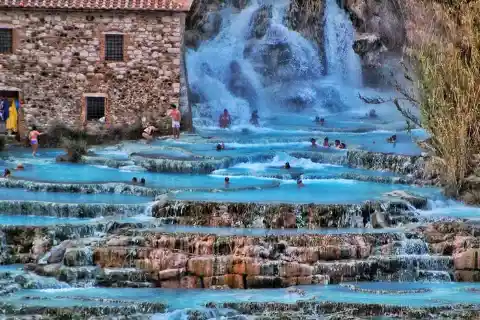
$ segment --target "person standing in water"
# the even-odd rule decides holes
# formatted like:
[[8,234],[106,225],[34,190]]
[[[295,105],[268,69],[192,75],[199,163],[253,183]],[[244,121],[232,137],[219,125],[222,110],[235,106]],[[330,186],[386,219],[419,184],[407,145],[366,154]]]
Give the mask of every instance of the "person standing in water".
[[250,122],[252,125],[259,126],[259,117],[258,112],[256,109],[254,112],[253,110],[251,117]]
[[172,124],[173,138],[175,139],[179,139],[180,135],[180,128],[181,114],[176,105],[175,104],[171,104],[171,110],[169,114],[172,119]]
[[39,136],[45,134],[38,131],[37,130],[36,126],[32,126],[32,130],[29,132],[28,136],[30,143],[32,147],[32,155],[35,157],[37,153],[38,149],[38,138]]
[[224,109],[224,111],[222,115],[220,115],[219,120],[219,124],[220,128],[227,128],[230,126],[231,122],[231,118],[227,109]]

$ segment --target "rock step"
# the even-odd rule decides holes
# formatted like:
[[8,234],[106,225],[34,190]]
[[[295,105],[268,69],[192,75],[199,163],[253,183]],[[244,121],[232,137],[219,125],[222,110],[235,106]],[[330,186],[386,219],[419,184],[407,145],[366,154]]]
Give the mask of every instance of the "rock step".
[[35,201],[1,200],[0,203],[0,212],[7,212],[11,214],[44,216],[82,218],[92,218],[123,215],[128,216],[139,215],[144,213],[147,206],[146,204],[108,204],[86,203],[80,203],[76,204],[68,203],[39,202]]
[[446,271],[452,271],[454,267],[453,257],[449,256],[428,255],[401,255],[383,256],[379,256],[371,257],[371,259],[376,261],[380,268],[387,270],[393,270],[397,271],[406,270],[417,270]]
[[180,201],[167,201],[154,205],[152,209],[152,215],[157,218],[175,218],[178,224],[186,225],[219,227],[270,228],[364,228],[363,219],[369,220],[374,213],[381,213],[387,217],[396,217],[388,220],[404,224],[420,221],[417,214],[409,214],[413,206],[405,205],[406,200],[390,198],[390,200],[380,201],[367,201],[361,204],[341,204],[337,205],[321,204],[269,204],[247,203],[231,203]]

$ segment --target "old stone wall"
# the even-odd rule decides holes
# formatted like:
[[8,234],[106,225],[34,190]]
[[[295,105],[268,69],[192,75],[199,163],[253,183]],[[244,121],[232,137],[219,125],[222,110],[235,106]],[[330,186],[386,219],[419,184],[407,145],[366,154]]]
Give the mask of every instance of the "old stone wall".
[[[13,28],[14,42],[13,54],[0,54],[0,86],[16,87],[22,91],[24,112],[27,125],[36,124],[42,128],[58,120],[70,126],[80,127],[85,125],[89,128],[104,126],[96,121],[85,123],[85,94],[95,94],[107,97],[106,121],[108,125],[130,125],[140,117],[153,120],[154,123],[166,123],[166,111],[170,103],[178,103],[180,91],[180,71],[184,12],[138,12],[98,11],[90,12],[74,11],[12,10],[2,9],[0,13],[0,27]],[[104,61],[105,33],[114,32],[124,34],[124,61],[118,62]]]

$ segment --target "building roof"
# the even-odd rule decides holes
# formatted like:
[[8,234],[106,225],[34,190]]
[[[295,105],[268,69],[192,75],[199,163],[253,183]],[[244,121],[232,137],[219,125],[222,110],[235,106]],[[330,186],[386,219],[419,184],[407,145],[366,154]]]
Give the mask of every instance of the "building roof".
[[44,9],[61,9],[84,10],[127,10],[150,11],[189,11],[192,1],[193,0],[0,0],[0,8],[21,8]]

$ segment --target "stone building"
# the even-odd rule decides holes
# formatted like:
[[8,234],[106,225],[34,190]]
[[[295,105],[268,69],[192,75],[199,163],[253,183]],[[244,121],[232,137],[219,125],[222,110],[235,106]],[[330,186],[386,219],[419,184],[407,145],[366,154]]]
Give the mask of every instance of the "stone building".
[[0,97],[18,97],[22,103],[19,112],[19,128],[34,124],[42,128],[59,121],[73,127],[99,128],[118,125],[127,127],[140,118],[153,120],[157,123],[166,123],[166,110],[171,103],[179,104],[183,69],[182,52],[185,17],[191,5],[191,0],[0,0]]

